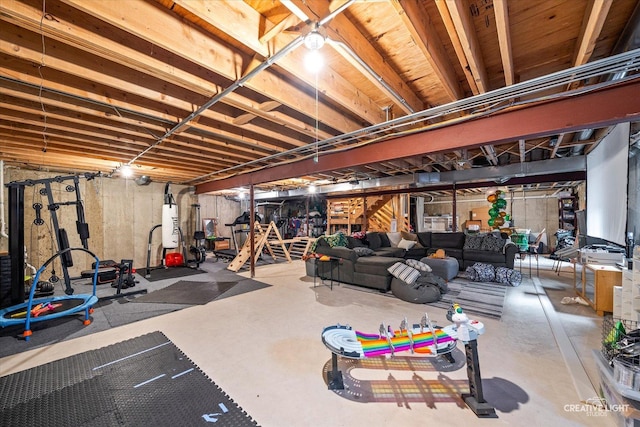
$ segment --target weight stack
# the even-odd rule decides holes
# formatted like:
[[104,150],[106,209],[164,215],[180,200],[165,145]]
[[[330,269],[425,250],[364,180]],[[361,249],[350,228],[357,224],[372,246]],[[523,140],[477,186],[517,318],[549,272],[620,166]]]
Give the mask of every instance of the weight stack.
[[11,259],[9,255],[0,255],[0,309],[8,307],[12,305],[11,296]]

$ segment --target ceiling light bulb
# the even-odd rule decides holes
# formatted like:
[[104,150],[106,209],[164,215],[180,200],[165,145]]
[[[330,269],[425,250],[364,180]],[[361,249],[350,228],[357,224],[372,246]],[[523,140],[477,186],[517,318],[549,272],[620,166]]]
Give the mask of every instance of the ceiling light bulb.
[[132,176],[133,174],[133,172],[130,166],[131,165],[125,164],[120,169],[121,174],[124,178],[128,178]]
[[323,67],[324,63],[324,59],[321,53],[317,50],[311,50],[306,53],[304,60],[304,65],[307,70],[312,73],[318,73]]
[[311,194],[316,193],[316,186],[314,185],[309,185],[308,190],[309,193]]
[[306,35],[304,39],[304,43],[308,50],[317,50],[322,48],[325,42],[325,37],[318,32],[314,30]]

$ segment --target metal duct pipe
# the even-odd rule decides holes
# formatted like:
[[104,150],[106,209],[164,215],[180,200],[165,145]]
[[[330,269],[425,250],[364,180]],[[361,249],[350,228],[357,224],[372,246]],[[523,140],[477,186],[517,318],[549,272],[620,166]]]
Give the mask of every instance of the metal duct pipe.
[[127,163],[129,165],[133,163],[152,149],[156,147],[173,134],[184,127],[190,122],[202,114],[202,113],[246,83],[250,79],[270,66],[276,61],[283,57],[303,43],[304,38],[306,34],[299,36],[278,52],[259,65],[243,77],[237,80],[228,87],[212,98],[192,113],[170,129],[153,144],[144,150]]
[[390,93],[394,99],[407,108],[410,113],[414,113],[415,111],[402,97],[385,82],[383,78],[379,75],[363,60],[353,51],[349,45],[340,41],[336,41],[331,39],[327,37],[327,42],[333,46],[343,49],[345,51],[359,64],[377,81],[384,87],[386,91]]
[[[421,122],[447,114],[452,114],[480,109],[485,113],[488,105],[505,105],[513,103],[513,99],[542,93],[554,88],[565,86],[571,83],[628,69],[630,67],[640,68],[640,48],[635,50],[592,62],[576,67],[483,93],[434,107],[350,132],[325,139],[316,143],[298,147],[262,158],[201,175],[189,181],[192,182],[205,180],[213,176],[234,171],[256,165],[261,165],[265,161],[292,155],[305,156],[315,155],[318,149],[326,150],[337,145],[361,140],[365,138],[369,141],[375,140],[379,134],[389,138],[389,132],[413,123]],[[423,132],[424,128],[412,130],[414,132]],[[459,119],[463,121],[473,117],[470,116]],[[557,96],[567,96],[561,93]]]
[[[637,3],[630,19],[625,27],[612,52],[614,54],[630,51],[640,47],[640,3]],[[612,74],[605,81],[614,81],[622,79],[628,74],[629,70],[625,69]],[[589,139],[594,134],[594,129],[585,129],[578,135],[578,141],[583,141]],[[584,148],[584,144],[572,146],[571,155],[580,155]]]
[[[233,83],[174,126],[170,129],[153,144],[144,150],[127,163],[129,165],[133,163],[149,151],[157,146],[173,134],[187,125],[191,121],[198,117],[205,111],[243,85],[249,80],[295,49],[302,44],[307,34],[314,30],[311,30],[306,33],[300,35],[275,54],[267,59],[247,74]],[[318,22],[318,25],[324,25],[352,4],[356,0],[350,0],[343,5]]]

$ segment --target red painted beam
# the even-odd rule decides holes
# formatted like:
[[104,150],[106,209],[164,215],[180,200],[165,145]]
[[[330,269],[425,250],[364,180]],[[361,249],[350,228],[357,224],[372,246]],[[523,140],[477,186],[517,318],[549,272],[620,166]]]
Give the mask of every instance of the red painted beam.
[[631,80],[569,97],[553,99],[501,112],[460,123],[372,144],[343,152],[321,156],[318,163],[308,159],[289,164],[277,165],[258,171],[202,184],[195,187],[197,194],[297,177],[411,156],[451,151],[456,149],[495,144],[562,133],[574,132],[582,129],[603,127],[640,118],[640,78]]

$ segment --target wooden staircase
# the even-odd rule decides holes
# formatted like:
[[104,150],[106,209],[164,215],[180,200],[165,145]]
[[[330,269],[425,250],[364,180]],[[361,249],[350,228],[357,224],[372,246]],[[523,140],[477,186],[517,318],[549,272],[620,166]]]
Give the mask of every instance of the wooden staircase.
[[344,229],[348,235],[352,233],[352,226],[357,225],[356,230],[379,231],[390,231],[392,219],[396,218],[398,231],[409,231],[409,219],[401,216],[399,211],[400,201],[400,196],[396,195],[381,195],[366,197],[360,197],[345,199],[336,199],[328,200],[328,215],[327,224],[329,233],[333,233],[340,229]]

